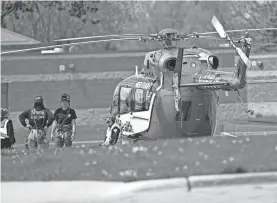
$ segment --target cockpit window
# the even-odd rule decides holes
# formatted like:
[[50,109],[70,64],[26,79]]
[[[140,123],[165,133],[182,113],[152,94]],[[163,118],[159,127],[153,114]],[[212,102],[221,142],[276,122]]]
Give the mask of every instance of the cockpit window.
[[134,111],[140,111],[144,110],[145,106],[145,102],[144,91],[143,89],[135,89],[134,96]]
[[120,90],[119,86],[117,86],[114,92],[112,106],[111,104],[110,110],[110,114],[117,114],[119,113],[118,109],[119,111],[118,107],[119,103],[119,88]]
[[130,110],[130,100],[131,92],[131,88],[127,87],[121,87],[120,92],[120,114],[128,113]]
[[133,91],[132,109],[135,112],[141,111],[145,111],[149,110],[149,108],[151,100],[153,94],[154,93],[149,90],[137,88]]
[[148,111],[149,109],[151,100],[153,95],[153,90],[152,92],[150,87],[150,89],[146,88],[142,88],[132,87],[134,88],[129,87],[121,86],[119,91],[117,92],[120,94],[115,94],[113,99],[113,103],[110,110],[110,113],[115,114],[119,113],[120,114],[124,114],[128,113],[132,111],[133,112]]

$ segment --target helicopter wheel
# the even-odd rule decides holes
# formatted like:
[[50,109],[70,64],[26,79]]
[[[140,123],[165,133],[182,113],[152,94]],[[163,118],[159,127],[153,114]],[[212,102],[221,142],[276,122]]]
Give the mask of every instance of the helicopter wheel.
[[128,138],[136,140],[137,139],[142,136],[140,135],[142,134],[136,134],[128,136]]
[[255,118],[256,116],[255,112],[253,111],[255,110],[248,110],[247,112],[249,117],[251,118]]

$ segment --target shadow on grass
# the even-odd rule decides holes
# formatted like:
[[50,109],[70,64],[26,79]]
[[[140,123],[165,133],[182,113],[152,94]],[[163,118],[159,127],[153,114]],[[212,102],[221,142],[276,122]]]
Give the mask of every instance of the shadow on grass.
[[230,166],[225,168],[219,173],[224,174],[230,174],[241,173],[245,173],[249,172],[248,170],[244,168],[239,166],[234,166],[236,167],[232,166]]

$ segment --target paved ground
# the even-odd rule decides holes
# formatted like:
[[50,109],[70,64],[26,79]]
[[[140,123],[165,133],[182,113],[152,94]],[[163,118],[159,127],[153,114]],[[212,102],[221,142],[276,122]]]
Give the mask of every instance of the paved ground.
[[[277,203],[277,184],[259,184],[255,185],[238,185],[222,187],[217,187],[203,188],[195,189],[188,193],[186,193],[184,188],[181,188],[164,190],[145,192],[134,193],[125,195],[125,197],[114,199],[112,201],[114,203],[164,203],[178,203],[182,202],[187,203]],[[97,203],[112,202],[110,200],[99,202]]]
[[[2,191],[1,202],[6,203],[16,203],[20,202],[37,203],[97,203],[106,203],[110,202],[117,203],[169,203],[178,203],[182,202],[189,203],[268,203],[277,203],[277,183],[244,184],[225,186],[194,188],[188,192],[186,187],[181,186],[169,189],[160,189],[137,192],[130,192],[133,191],[139,191],[137,190],[125,190],[126,186],[124,183],[118,182],[99,182],[95,181],[73,182],[70,183],[61,181],[63,182],[40,182],[34,183],[30,182],[20,183],[3,183]],[[13,189],[17,190],[17,195],[13,195],[12,190]],[[38,195],[27,195],[29,190],[33,193]],[[79,188],[81,184],[84,188]],[[37,187],[33,187],[35,183]]]

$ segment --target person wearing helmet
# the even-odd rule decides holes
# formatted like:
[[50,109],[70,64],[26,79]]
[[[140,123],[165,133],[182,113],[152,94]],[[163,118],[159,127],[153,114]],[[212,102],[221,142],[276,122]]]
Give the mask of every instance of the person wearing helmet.
[[12,148],[12,145],[16,142],[14,134],[13,122],[9,118],[9,114],[8,109],[1,108],[1,124],[0,128],[1,140],[1,149],[8,148]]
[[65,147],[70,147],[72,146],[72,142],[75,138],[76,132],[76,120],[77,118],[76,113],[74,109],[70,108],[70,96],[67,94],[62,94],[61,99],[60,108],[57,109],[54,114],[54,121],[52,130],[51,134],[51,138],[55,143],[56,148],[62,148],[65,144]]
[[115,145],[120,137],[121,137],[121,128],[116,122],[115,123],[116,119],[115,115],[111,115],[106,119],[106,123],[108,123],[108,127],[106,132],[106,136],[104,142],[100,144],[100,146]]
[[[27,149],[39,147],[40,148],[48,148],[49,146],[49,142],[47,138],[47,134],[48,128],[52,125],[54,118],[53,113],[47,108],[45,108],[42,96],[36,96],[34,99],[34,105],[32,109],[29,109],[23,112],[19,115],[19,120],[22,125],[30,130],[30,132],[26,140],[25,145]],[[26,120],[28,121],[26,124]]]

